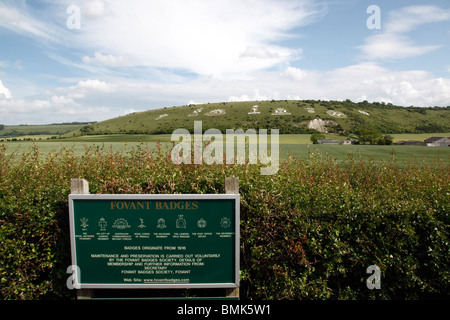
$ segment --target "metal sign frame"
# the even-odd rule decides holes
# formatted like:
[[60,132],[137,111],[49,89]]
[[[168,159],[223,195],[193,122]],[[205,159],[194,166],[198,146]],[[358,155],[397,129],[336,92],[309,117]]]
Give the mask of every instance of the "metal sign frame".
[[75,217],[74,204],[77,200],[102,201],[172,201],[219,200],[230,200],[234,201],[234,231],[234,257],[234,281],[223,283],[86,283],[80,282],[80,277],[82,281],[83,270],[77,267],[78,271],[82,276],[74,276],[74,288],[79,289],[135,289],[139,288],[143,289],[176,288],[239,288],[240,256],[240,198],[239,194],[69,194],[69,200],[70,239],[71,243],[72,266],[77,266],[77,242],[75,230]]

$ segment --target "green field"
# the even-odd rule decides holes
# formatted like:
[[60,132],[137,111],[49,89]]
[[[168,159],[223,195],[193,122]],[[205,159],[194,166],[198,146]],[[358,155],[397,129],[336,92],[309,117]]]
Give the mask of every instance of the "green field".
[[[395,160],[401,162],[431,162],[438,160],[450,165],[450,148],[442,147],[408,146],[348,145],[311,145],[309,140],[310,134],[295,134],[287,135],[281,134],[280,141],[281,160],[287,159],[288,154],[304,160],[309,157],[311,152],[318,153],[324,157],[331,157],[340,161],[347,160],[351,157],[355,159],[360,158],[366,160],[384,161]],[[14,153],[18,156],[30,150],[35,145],[42,155],[65,148],[71,149],[75,155],[83,155],[87,146],[95,146],[106,150],[111,149],[115,151],[128,151],[139,146],[147,147],[151,149],[155,148],[159,140],[162,147],[168,150],[172,149],[171,135],[112,135],[84,136],[66,140],[53,140],[32,142],[28,141],[12,141],[6,142],[7,154]],[[430,136],[450,136],[446,134],[437,134],[395,135],[395,141],[402,140],[423,140]],[[343,137],[326,135],[335,139],[343,139]]]
[[59,136],[77,130],[88,124],[86,123],[68,123],[66,124],[59,124],[37,125],[20,125],[6,126],[0,125],[0,138],[8,138],[25,139],[25,138],[38,140],[39,139],[46,139],[55,136]]
[[324,157],[329,157],[334,158],[340,161],[347,160],[351,158],[356,159],[383,161],[395,160],[401,163],[406,162],[412,162],[416,161],[419,163],[423,162],[428,163],[438,160],[442,161],[447,164],[450,164],[450,148],[441,147],[437,148],[422,146],[386,146],[364,145],[315,145],[307,147],[306,145],[281,145],[282,155],[284,159],[288,153],[298,158],[303,159],[307,157],[309,151],[318,152]]

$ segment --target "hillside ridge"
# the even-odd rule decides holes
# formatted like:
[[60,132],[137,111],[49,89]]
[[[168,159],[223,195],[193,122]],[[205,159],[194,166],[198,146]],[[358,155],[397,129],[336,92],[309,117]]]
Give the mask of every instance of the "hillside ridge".
[[323,132],[349,134],[358,133],[361,128],[371,128],[383,133],[419,133],[450,132],[450,107],[403,107],[378,102],[370,103],[366,101],[357,103],[348,100],[342,101],[296,100],[272,100],[266,101],[228,102],[188,105],[163,108],[134,113],[84,126],[81,130],[71,133],[70,136],[81,135],[118,134],[169,134],[178,128],[183,128],[193,132],[194,121],[202,121],[203,130],[215,127],[223,132],[227,129],[279,129],[282,134]]

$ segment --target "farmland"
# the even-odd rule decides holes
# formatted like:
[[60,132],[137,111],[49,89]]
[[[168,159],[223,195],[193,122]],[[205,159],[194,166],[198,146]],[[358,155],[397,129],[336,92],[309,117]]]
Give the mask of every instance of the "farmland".
[[6,138],[7,137],[19,139],[27,138],[30,139],[46,139],[51,137],[58,136],[77,130],[78,130],[89,123],[80,122],[82,123],[73,122],[73,123],[58,124],[36,125],[18,125],[8,126],[0,125],[0,137]]
[[[281,159],[286,159],[288,154],[296,157],[300,159],[304,159],[308,158],[311,151],[319,152],[324,157],[330,157],[335,158],[340,161],[347,159],[351,156],[368,160],[372,159],[376,161],[388,161],[395,158],[399,163],[417,161],[418,163],[439,160],[450,165],[450,148],[440,147],[436,148],[423,146],[402,146],[354,145],[306,145],[311,143],[309,134],[282,134],[280,137],[280,145]],[[97,146],[104,149],[111,149],[115,151],[125,151],[136,147],[142,144],[152,148],[156,145],[159,140],[163,148],[172,148],[171,135],[138,135],[118,134],[116,135],[91,135],[68,139],[58,140],[36,141],[9,141],[5,143],[7,154],[15,153],[17,155],[27,152],[31,147],[36,146],[42,155],[64,148],[68,148],[72,150],[75,155],[82,155],[87,146]],[[393,141],[404,140],[423,140],[432,136],[450,136],[449,132],[441,134],[396,134]],[[345,139],[331,134],[325,136],[336,139]]]

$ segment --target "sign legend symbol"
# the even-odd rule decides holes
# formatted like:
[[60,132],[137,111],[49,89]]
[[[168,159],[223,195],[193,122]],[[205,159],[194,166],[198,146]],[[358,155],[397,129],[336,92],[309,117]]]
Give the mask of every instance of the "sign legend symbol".
[[201,219],[197,221],[197,226],[200,228],[205,228],[207,226],[207,222],[202,218]]
[[185,230],[186,226],[186,221],[183,217],[183,215],[179,215],[177,220],[176,221],[176,228],[184,228]]

